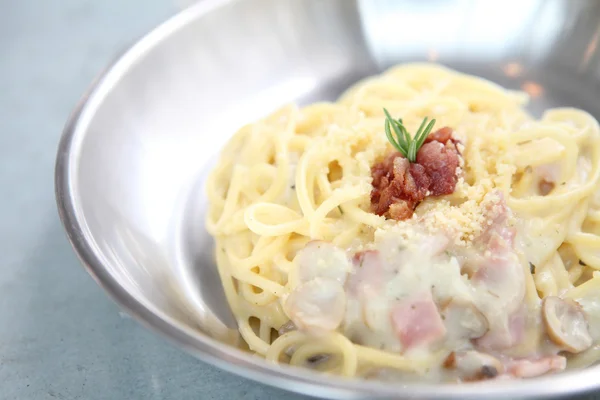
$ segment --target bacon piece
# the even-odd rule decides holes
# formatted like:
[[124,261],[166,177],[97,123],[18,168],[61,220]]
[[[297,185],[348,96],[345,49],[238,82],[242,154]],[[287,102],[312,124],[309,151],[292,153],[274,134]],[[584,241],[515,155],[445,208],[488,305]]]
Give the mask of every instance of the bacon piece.
[[446,144],[452,137],[453,132],[452,128],[448,127],[442,127],[436,131],[429,134],[424,143],[432,142],[433,141],[437,141],[441,143]]
[[434,342],[446,335],[446,329],[436,305],[430,293],[425,293],[415,297],[409,298],[401,301],[394,306],[391,311],[391,318],[392,326],[405,349]]
[[424,168],[420,165],[411,163],[406,159],[400,156],[393,159],[393,170],[394,178],[391,184],[392,191],[395,196],[402,199],[415,202],[420,201],[426,196],[430,182],[429,178],[426,174]]
[[397,202],[390,205],[388,214],[390,218],[395,220],[400,221],[407,219],[411,217],[414,211],[414,206],[410,203],[404,200],[398,200]]
[[409,166],[409,174],[406,174],[407,179],[407,183],[409,183],[408,189],[412,194],[412,199],[416,201],[420,201],[427,195],[428,189],[432,183],[424,167],[420,165],[412,162]]
[[560,371],[566,369],[566,358],[562,356],[549,356],[536,359],[526,359],[516,360],[508,363],[507,368],[508,374],[518,378],[527,378],[536,377],[552,371]]
[[373,184],[374,189],[371,194],[371,199],[374,210],[378,215],[383,215],[389,212],[388,216],[394,219],[405,219],[411,216],[416,205],[425,198],[431,182],[424,169],[421,165],[411,163],[398,152],[390,154],[383,162],[377,164],[372,168]]
[[434,196],[452,194],[458,180],[456,172],[459,165],[459,154],[454,143],[450,141],[445,144],[437,141],[432,141],[423,145],[419,150],[417,154],[417,162],[424,167],[427,174],[431,180],[430,192]]
[[398,152],[391,153],[382,161],[374,165],[371,169],[373,189],[371,193],[371,201],[372,209],[376,214],[397,220],[403,220],[411,217],[416,206],[428,195],[439,195],[450,194],[454,191],[457,181],[456,173],[460,154],[456,146],[456,142],[452,137],[453,132],[451,128],[444,127],[428,136],[425,143],[417,153],[417,159],[415,163],[411,163]]
[[483,263],[472,277],[473,284],[497,298],[497,306],[510,316],[506,319],[498,322],[491,326],[487,334],[476,340],[478,346],[489,349],[501,350],[512,346],[521,341],[524,335],[525,327],[525,310],[520,309],[525,293],[525,283],[522,266],[513,251],[504,240],[499,240],[499,236],[495,235],[491,243],[504,243],[496,249],[491,244],[489,248],[491,255],[483,259]]
[[495,326],[482,337],[475,340],[475,344],[482,349],[495,350],[497,351],[507,349],[521,342],[525,335],[525,313],[521,310],[514,313],[508,317],[507,324],[506,326],[501,325]]

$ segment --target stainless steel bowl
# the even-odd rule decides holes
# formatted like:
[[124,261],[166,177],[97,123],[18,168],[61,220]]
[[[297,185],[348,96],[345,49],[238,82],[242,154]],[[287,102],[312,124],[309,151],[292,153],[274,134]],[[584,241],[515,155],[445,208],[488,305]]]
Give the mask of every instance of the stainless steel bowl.
[[286,102],[333,99],[352,82],[399,62],[417,60],[437,61],[466,72],[481,75],[506,86],[525,89],[534,98],[531,107],[534,114],[549,106],[572,105],[600,117],[598,40],[600,33],[600,1],[463,1],[237,0],[204,0],[161,25],[126,52],[93,86],[67,124],[58,152],[56,168],[56,192],[61,218],[76,251],[90,273],[111,297],[140,321],[200,358],[230,371],[281,388],[330,398],[497,398],[518,399],[573,394],[600,387],[600,367],[532,380],[465,385],[387,384],[335,378],[288,367],[273,365],[235,348],[235,326],[225,302],[213,261],[211,240],[204,229],[205,196],[201,187],[220,147],[235,129]]

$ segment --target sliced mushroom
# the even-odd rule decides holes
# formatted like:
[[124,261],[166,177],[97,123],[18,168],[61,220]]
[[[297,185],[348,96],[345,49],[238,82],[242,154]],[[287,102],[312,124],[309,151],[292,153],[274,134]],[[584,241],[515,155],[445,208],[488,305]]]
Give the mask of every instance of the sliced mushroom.
[[479,309],[470,301],[462,299],[453,299],[443,307],[441,314],[450,339],[459,339],[463,338],[470,339],[475,339],[481,337],[487,332],[489,327],[487,319]]
[[504,372],[504,367],[501,361],[491,355],[472,350],[473,351],[466,351],[452,352],[446,359],[443,364],[444,368],[449,369],[456,369],[460,377],[464,381],[476,381],[494,378]]
[[576,302],[558,297],[554,296],[545,297],[542,307],[542,314],[548,335],[552,341],[570,353],[579,353],[589,348],[592,344],[592,337],[589,332],[588,323],[582,309]]
[[336,281],[342,285],[344,285],[348,274],[351,270],[351,263],[346,252],[342,249],[330,243],[322,241],[312,241],[307,244],[297,255],[294,261],[296,265],[296,270],[299,283],[304,283],[317,278],[326,278]]
[[331,358],[331,356],[327,354],[315,354],[307,359],[306,362],[309,367],[314,368],[323,363],[327,361]]
[[282,335],[289,332],[296,330],[297,328],[291,319],[281,326],[278,330],[279,335]]
[[287,315],[299,329],[327,331],[335,330],[341,323],[344,317],[346,304],[346,297],[343,287],[337,282],[330,279],[316,278],[308,282],[302,284],[295,289],[287,298],[282,305]]

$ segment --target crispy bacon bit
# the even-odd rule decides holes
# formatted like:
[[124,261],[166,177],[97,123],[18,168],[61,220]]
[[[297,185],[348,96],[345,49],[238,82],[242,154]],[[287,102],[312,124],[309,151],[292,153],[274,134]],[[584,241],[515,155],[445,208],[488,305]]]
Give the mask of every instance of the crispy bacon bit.
[[417,162],[423,166],[432,183],[430,189],[433,196],[445,195],[453,193],[457,182],[456,170],[459,165],[459,157],[458,152],[454,143],[448,140],[445,145],[437,141],[433,141],[423,145],[417,154]]
[[454,191],[457,181],[456,171],[459,165],[459,158],[460,154],[452,137],[453,130],[447,126],[430,134],[417,154],[417,159],[415,163],[411,163],[398,152],[391,153],[382,161],[374,165],[371,169],[373,189],[371,193],[371,200],[372,208],[375,213],[396,220],[403,220],[411,217],[416,206],[428,195],[436,196],[450,194]]
[[448,127],[444,127],[442,128],[441,128],[435,132],[433,132],[426,138],[424,143],[428,143],[433,141],[437,141],[441,143],[445,144],[451,139],[453,131],[452,128]]
[[390,218],[399,219],[405,219],[411,216],[414,208],[426,195],[431,182],[424,169],[420,164],[411,163],[398,152],[394,152],[386,157],[383,161],[372,167],[373,184],[374,188],[371,194],[371,199],[374,210],[378,215],[383,215],[389,212]]
[[453,350],[446,358],[443,363],[443,367],[449,369],[456,368],[456,354]]

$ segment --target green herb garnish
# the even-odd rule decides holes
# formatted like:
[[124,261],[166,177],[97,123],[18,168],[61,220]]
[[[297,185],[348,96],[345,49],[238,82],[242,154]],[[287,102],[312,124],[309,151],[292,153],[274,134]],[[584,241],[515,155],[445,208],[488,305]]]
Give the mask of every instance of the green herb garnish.
[[414,137],[411,137],[403,123],[402,119],[394,120],[390,115],[388,111],[384,108],[384,112],[386,116],[385,129],[387,137],[391,144],[406,158],[411,162],[415,162],[417,153],[420,148],[431,131],[436,121],[435,118],[428,122],[428,117],[425,117],[422,123]]

